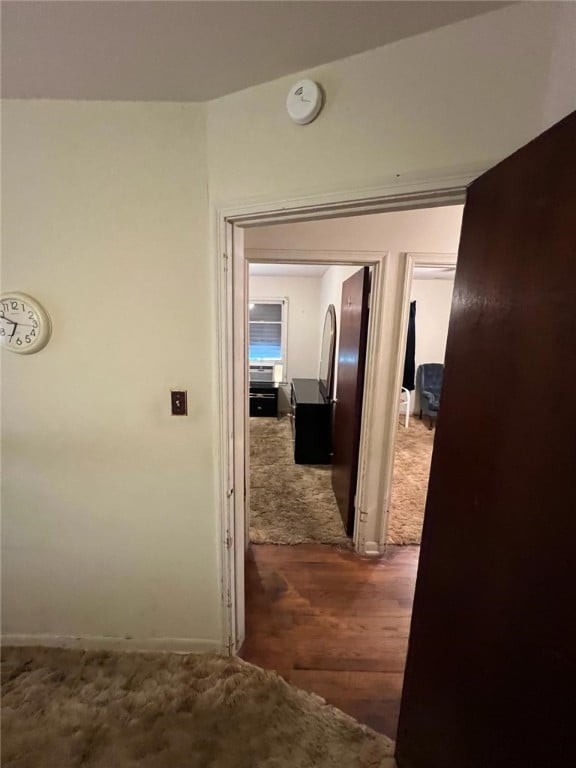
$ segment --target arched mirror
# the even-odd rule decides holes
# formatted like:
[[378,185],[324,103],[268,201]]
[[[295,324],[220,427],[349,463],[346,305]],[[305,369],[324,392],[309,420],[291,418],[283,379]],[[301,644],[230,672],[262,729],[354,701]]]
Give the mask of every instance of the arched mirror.
[[319,384],[321,392],[326,399],[331,400],[333,396],[333,390],[336,335],[336,314],[334,305],[330,304],[328,308],[325,317],[322,336],[319,376]]

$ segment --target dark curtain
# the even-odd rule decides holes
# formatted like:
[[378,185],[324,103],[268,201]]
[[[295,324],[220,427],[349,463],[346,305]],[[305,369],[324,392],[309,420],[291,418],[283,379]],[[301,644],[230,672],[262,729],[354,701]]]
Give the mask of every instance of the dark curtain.
[[411,301],[410,306],[408,329],[404,368],[403,379],[402,386],[410,391],[415,390],[415,344],[416,340],[415,335],[416,301]]

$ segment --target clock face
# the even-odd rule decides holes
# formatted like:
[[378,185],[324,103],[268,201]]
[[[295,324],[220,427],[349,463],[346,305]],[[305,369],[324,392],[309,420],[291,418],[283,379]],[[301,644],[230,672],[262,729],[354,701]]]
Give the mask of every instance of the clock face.
[[322,92],[318,84],[311,80],[306,79],[298,82],[291,88],[287,98],[287,110],[292,120],[297,124],[304,125],[313,121],[319,113],[322,107]]
[[24,294],[12,292],[14,293],[4,293],[0,298],[0,346],[10,351],[22,354],[30,354],[38,351],[44,347],[50,338],[51,330],[50,318],[40,304],[31,297]]

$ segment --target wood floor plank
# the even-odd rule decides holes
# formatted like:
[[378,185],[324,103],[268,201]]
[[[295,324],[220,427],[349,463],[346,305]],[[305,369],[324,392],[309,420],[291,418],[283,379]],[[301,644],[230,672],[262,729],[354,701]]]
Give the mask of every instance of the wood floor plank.
[[275,670],[289,681],[324,698],[330,703],[390,737],[395,738],[408,639],[419,547],[390,547],[386,555],[378,559],[360,557],[350,551],[323,545],[308,544],[295,546],[269,545],[253,545],[246,556],[246,640],[240,656],[253,663]]
[[285,672],[290,682],[304,689],[314,688],[318,693],[330,703],[340,700],[348,700],[352,702],[362,702],[364,707],[372,699],[375,687],[382,692],[379,697],[379,704],[398,702],[402,689],[403,673],[363,672],[340,672],[319,670],[290,670]]
[[295,657],[293,667],[298,670],[335,671],[367,672],[403,673],[405,664],[407,644],[402,653],[394,652],[388,654],[380,653],[378,658],[371,657],[363,653],[353,654],[349,652],[343,656],[326,654],[318,655],[302,652]]

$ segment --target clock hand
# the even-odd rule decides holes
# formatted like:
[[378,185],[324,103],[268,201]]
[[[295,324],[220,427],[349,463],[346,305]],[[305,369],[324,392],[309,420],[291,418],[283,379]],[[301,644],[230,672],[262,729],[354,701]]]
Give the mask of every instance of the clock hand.
[[29,327],[33,328],[38,326],[35,326],[31,323],[24,323],[20,322],[18,323],[6,317],[0,317],[0,322],[2,321],[7,322],[13,325],[19,325],[23,327]]
[[14,328],[11,335],[10,334],[9,340],[11,341],[16,331],[16,329],[18,325],[18,323],[14,323]]

